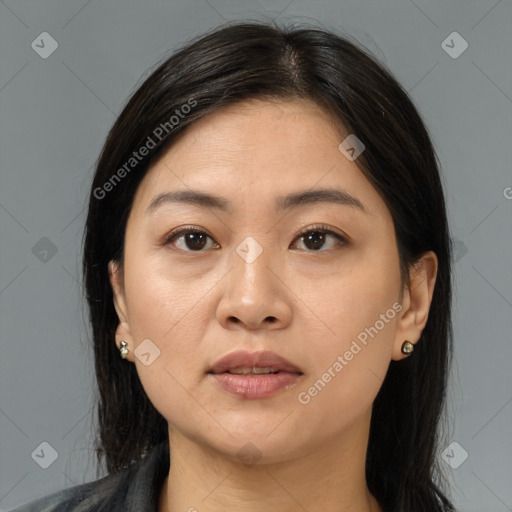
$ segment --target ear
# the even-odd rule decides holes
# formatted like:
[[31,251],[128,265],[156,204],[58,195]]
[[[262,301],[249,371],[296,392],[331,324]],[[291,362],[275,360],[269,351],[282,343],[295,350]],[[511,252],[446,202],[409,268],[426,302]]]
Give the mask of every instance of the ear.
[[121,349],[121,341],[126,341],[129,352],[126,359],[133,362],[133,352],[135,348],[134,340],[131,333],[128,318],[126,302],[122,275],[118,264],[111,260],[108,264],[108,271],[110,283],[113,291],[113,299],[114,305],[119,321],[118,325],[116,329],[115,341],[118,349]]
[[414,344],[418,341],[427,322],[438,270],[438,260],[436,254],[432,251],[428,251],[420,257],[410,270],[410,284],[404,288],[403,293],[402,308],[398,316],[395,342],[393,347],[392,356],[392,360],[400,360],[409,356],[401,352],[401,348],[404,341],[407,340]]

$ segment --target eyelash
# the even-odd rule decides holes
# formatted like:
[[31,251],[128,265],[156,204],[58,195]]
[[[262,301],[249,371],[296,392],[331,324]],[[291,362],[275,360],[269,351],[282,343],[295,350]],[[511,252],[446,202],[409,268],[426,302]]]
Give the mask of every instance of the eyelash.
[[[319,233],[325,235],[330,235],[337,239],[339,243],[338,245],[346,245],[348,242],[346,238],[328,227],[327,225],[318,224],[303,229],[297,234],[294,240],[298,239],[309,233]],[[213,240],[213,238],[204,231],[192,226],[186,226],[172,232],[167,236],[165,238],[162,244],[165,246],[171,243],[185,234],[194,233],[203,234]],[[182,252],[199,253],[205,251],[202,249],[197,251],[177,249]],[[320,250],[306,250],[306,252],[316,253],[319,252],[328,252],[329,250],[318,249]],[[220,245],[215,242],[217,246]]]

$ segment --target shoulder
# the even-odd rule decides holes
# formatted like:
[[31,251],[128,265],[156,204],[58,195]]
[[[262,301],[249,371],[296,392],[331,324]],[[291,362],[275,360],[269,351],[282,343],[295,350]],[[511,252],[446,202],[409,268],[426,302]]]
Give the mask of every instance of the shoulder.
[[108,475],[98,480],[70,487],[50,494],[27,503],[10,512],[104,512],[151,511],[156,510],[159,494],[169,468],[168,445],[162,442],[141,460],[121,472]]
[[109,475],[99,480],[75,486],[58,491],[34,500],[19,507],[10,512],[68,512],[89,511],[96,510],[103,500],[103,497],[97,492],[97,488],[108,487],[115,493],[116,491],[110,484],[116,475]]

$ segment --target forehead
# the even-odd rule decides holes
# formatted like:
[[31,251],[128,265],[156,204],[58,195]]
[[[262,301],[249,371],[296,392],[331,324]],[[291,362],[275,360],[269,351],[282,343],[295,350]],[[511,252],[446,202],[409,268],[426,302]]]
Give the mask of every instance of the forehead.
[[[282,139],[308,142],[312,136],[318,145],[329,134],[337,139],[345,129],[341,122],[311,100],[298,98],[272,99],[265,100],[255,99],[238,102],[224,106],[219,109],[195,122],[191,127],[192,139],[206,143],[213,135],[220,139],[225,135],[234,136],[233,131],[238,131],[238,138],[248,147],[268,144],[270,135],[279,133]],[[261,129],[250,133],[239,129],[248,125]]]
[[295,99],[283,101],[249,101],[227,106],[197,121],[182,132],[163,155],[150,168],[137,190],[134,207],[146,209],[157,194],[170,191],[193,189],[221,196],[230,197],[235,205],[260,206],[268,200],[268,204],[274,206],[275,198],[306,189],[336,188],[345,190],[367,204],[369,212],[383,207],[382,201],[356,164],[348,159],[339,151],[338,146],[348,134],[342,125],[324,110],[308,100]]

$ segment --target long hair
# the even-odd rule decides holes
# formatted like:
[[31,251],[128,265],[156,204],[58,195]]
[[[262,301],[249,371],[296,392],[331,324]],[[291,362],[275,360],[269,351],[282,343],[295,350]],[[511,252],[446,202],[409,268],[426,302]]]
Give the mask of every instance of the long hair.
[[108,275],[108,262],[113,259],[122,267],[126,223],[137,187],[151,164],[187,126],[225,105],[249,99],[309,99],[332,114],[350,132],[363,142],[366,149],[355,162],[384,200],[391,213],[395,229],[402,281],[409,284],[409,271],[422,253],[431,249],[438,257],[438,272],[428,320],[413,355],[403,361],[392,361],[373,406],[366,463],[366,479],[371,492],[386,510],[428,512],[455,509],[443,492],[445,484],[436,459],[452,345],[451,302],[451,245],[444,196],[436,153],[420,114],[393,75],[367,51],[347,38],[315,27],[294,27],[262,22],[229,23],[191,41],[157,66],[131,97],[111,129],[99,158],[91,189],[84,237],[83,272],[93,338],[98,395],[98,435],[95,448],[100,465],[105,457],[108,472],[118,472],[143,458],[156,445],[168,441],[167,420],[150,404],[133,365],[121,360],[114,339],[118,322]]

